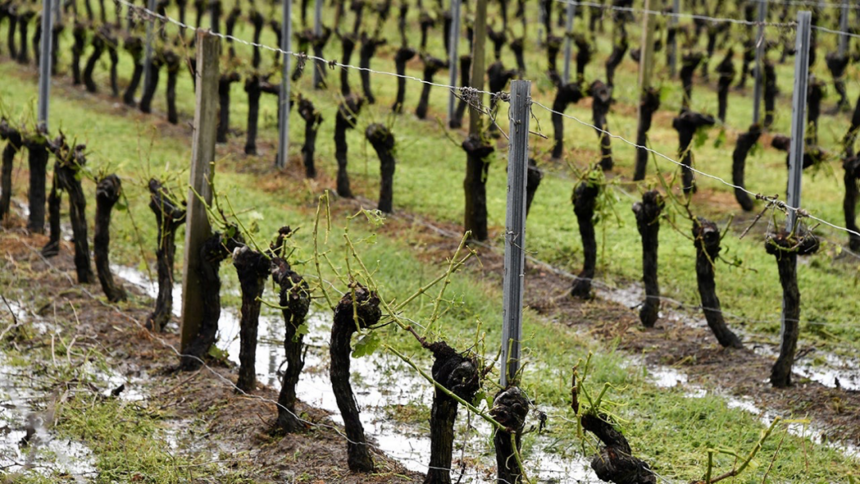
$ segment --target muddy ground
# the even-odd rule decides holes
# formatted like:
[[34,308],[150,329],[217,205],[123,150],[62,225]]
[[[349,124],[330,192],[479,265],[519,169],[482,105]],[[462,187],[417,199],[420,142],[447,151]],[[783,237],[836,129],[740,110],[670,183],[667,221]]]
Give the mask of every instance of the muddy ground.
[[[142,388],[133,388],[134,383],[127,383],[124,391],[144,394],[148,407],[166,411],[170,419],[166,424],[175,428],[176,446],[181,451],[210,454],[225,468],[242,466],[251,482],[282,482],[300,477],[306,482],[332,482],[355,483],[380,482],[420,482],[423,477],[383,455],[373,453],[378,471],[371,475],[349,473],[346,469],[346,446],[341,427],[330,420],[328,413],[300,402],[297,409],[302,417],[313,424],[306,433],[282,435],[272,429],[279,389],[260,384],[252,395],[238,395],[232,386],[236,379],[236,371],[227,364],[214,365],[192,373],[177,372],[178,358],[173,349],[180,343],[176,333],[150,334],[141,324],[151,310],[152,300],[129,283],[123,285],[133,293],[129,303],[120,307],[105,304],[98,284],[80,286],[73,283],[74,269],[72,246],[65,241],[59,256],[46,260],[37,251],[47,240],[46,236],[27,234],[19,218],[0,231],[0,270],[14,275],[12,287],[3,287],[4,298],[18,301],[37,315],[75,322],[74,333],[77,340],[95,341],[110,367],[133,369],[133,374],[121,375],[141,384]],[[12,319],[4,306],[4,322]],[[187,424],[194,421],[193,430]]]

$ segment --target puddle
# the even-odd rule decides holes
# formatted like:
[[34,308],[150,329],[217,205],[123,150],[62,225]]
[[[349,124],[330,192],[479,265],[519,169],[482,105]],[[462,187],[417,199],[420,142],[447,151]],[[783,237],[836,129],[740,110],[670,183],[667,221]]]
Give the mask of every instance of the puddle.
[[[381,451],[410,470],[426,473],[430,450],[428,410],[432,404],[433,388],[402,361],[380,351],[372,355],[351,360],[351,381],[361,413],[361,419],[367,435]],[[309,334],[304,338],[308,348],[305,358],[305,366],[297,387],[298,396],[304,402],[330,412],[332,421],[343,424],[329,380],[329,355],[328,344],[332,318],[327,314],[311,312],[308,318]],[[490,439],[490,425],[476,416],[467,419],[467,413],[461,410],[457,420],[453,477],[459,477],[458,459],[462,456],[468,464],[463,471],[463,483],[495,483],[495,458]],[[569,451],[562,455],[541,450],[551,445],[551,438],[542,436],[536,438],[524,458],[531,475],[542,482],[570,483],[599,482],[586,459]],[[280,388],[279,370],[284,359],[283,341],[285,330],[282,316],[279,311],[263,306],[259,320],[256,370],[258,381],[276,389]],[[228,354],[228,359],[238,365],[240,321],[237,308],[224,307],[220,315],[217,347]],[[114,266],[114,274],[137,286],[153,298],[157,295],[157,288],[145,275],[133,268]],[[174,314],[178,315],[181,298],[181,287],[177,283],[174,287]],[[221,287],[225,293],[236,292],[230,288]],[[421,412],[417,418],[411,412]]]
[[[800,359],[796,360],[792,368],[793,373],[831,388],[840,388],[852,391],[860,391],[860,360],[856,359],[841,357],[828,353],[824,353],[818,356],[813,352]],[[759,345],[753,347],[754,353],[774,358],[778,356],[779,349],[777,345]]]
[[[45,421],[51,418],[47,411],[39,411],[29,403],[35,400],[44,400],[48,405],[53,396],[40,393],[23,385],[24,376],[19,373],[25,370],[9,366],[0,358],[0,426],[0,466],[10,478],[15,473],[35,472],[45,476],[57,475],[61,474],[71,476],[75,482],[83,483],[88,482],[87,476],[96,476],[95,460],[91,452],[84,444],[67,439],[59,439],[51,433]],[[29,444],[22,443],[26,437]]]
[[[831,388],[840,388],[853,391],[860,391],[860,359],[853,359],[840,357],[830,353],[824,353],[819,357],[813,354],[796,362],[792,370],[797,374]],[[640,306],[645,297],[644,290],[641,285],[634,283],[622,288],[599,287],[595,286],[595,292],[600,298],[620,304],[632,309]],[[682,311],[666,308],[675,304],[663,298],[659,315],[660,320],[678,322],[693,328],[707,328],[707,323],[703,316],[695,315]],[[760,345],[752,346],[755,353],[775,359],[778,355],[778,348],[777,344],[769,345]],[[732,319],[740,318],[723,310],[724,317]],[[732,329],[743,337],[748,336],[736,328]],[[660,386],[664,386],[658,379],[654,383]]]

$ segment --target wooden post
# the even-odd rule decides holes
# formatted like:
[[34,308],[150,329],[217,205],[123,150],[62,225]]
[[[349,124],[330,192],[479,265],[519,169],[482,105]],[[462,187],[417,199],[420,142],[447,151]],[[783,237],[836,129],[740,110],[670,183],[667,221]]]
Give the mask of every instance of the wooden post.
[[519,370],[520,350],[520,343],[522,331],[522,308],[525,262],[526,184],[529,151],[528,144],[530,109],[530,81],[518,80],[511,84],[510,117],[510,142],[508,162],[508,181],[503,290],[503,332],[501,352],[502,358],[502,366],[500,384],[505,389]]
[[670,74],[670,78],[674,79],[677,73],[677,48],[678,44],[677,39],[678,34],[677,30],[679,22],[677,14],[678,15],[680,11],[680,0],[673,0],[672,13],[674,14],[669,18],[670,28],[674,30],[671,41],[667,47],[669,55],[668,61]]
[[564,59],[563,82],[568,84],[570,81],[570,70],[573,36],[573,26],[576,6],[572,1],[566,5],[566,34],[564,52]]
[[[643,132],[643,127],[649,123],[651,119],[645,120],[643,114],[643,106],[647,105],[647,99],[653,67],[653,41],[655,22],[652,15],[648,13],[651,9],[651,0],[645,0],[643,18],[641,44],[640,50],[641,54],[639,64],[639,90],[638,121],[637,133]],[[634,180],[644,179],[646,171],[645,165],[637,166]],[[648,159],[641,153],[645,149],[641,147],[637,147],[637,159]]]
[[[464,180],[464,230],[470,233],[474,240],[482,241],[488,238],[487,227],[486,188],[485,183],[488,167],[484,158],[493,150],[492,146],[485,146],[482,137],[482,112],[470,105],[469,118],[469,137],[463,146],[467,153],[466,173]],[[475,25],[470,81],[470,85],[474,90],[482,91],[484,86],[484,77],[487,0],[478,0],[475,15]],[[484,106],[482,93],[476,91],[474,100]]]
[[[478,0],[475,13],[474,32],[474,37],[470,81],[470,87],[479,90],[483,90],[484,86],[485,56],[485,52],[487,17],[487,0]],[[470,134],[480,136],[482,129],[482,113],[473,106],[470,106]],[[483,105],[483,94],[479,93],[477,96]]]
[[204,199],[206,204],[211,203],[212,189],[210,182],[210,163],[214,162],[219,103],[218,91],[220,50],[219,37],[210,34],[205,30],[197,30],[196,106],[193,129],[192,152],[186,222],[186,233],[184,257],[181,323],[181,351],[185,351],[198,332],[203,312],[203,299],[198,271],[201,245],[211,235],[211,230],[204,202],[198,199],[195,191]]
[[[154,30],[153,20],[151,18],[147,20],[146,29],[144,63],[144,80],[143,93],[147,93],[152,82],[152,62],[153,52]],[[156,13],[157,4],[156,0],[148,0],[147,7],[148,12],[150,15]]]

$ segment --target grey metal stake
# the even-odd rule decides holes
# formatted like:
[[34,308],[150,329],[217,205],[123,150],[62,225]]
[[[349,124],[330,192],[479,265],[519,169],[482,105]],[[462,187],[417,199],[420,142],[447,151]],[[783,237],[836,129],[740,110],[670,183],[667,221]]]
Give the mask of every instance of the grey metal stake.
[[671,28],[675,29],[675,32],[668,47],[669,51],[669,63],[670,77],[673,78],[677,75],[677,40],[678,14],[680,11],[680,0],[673,0],[672,10],[673,14],[670,18],[669,23],[670,21]]
[[[843,0],[841,9],[840,28],[840,32],[848,32],[849,12],[849,0]],[[839,40],[838,52],[840,56],[844,56],[847,52],[849,36],[841,33]]]
[[[287,162],[289,143],[289,109],[290,87],[290,61],[291,55],[287,54],[283,54],[282,63],[282,78],[280,96],[279,138],[278,151],[276,162],[277,168],[284,168]],[[291,6],[292,0],[283,0],[282,15],[281,38],[281,49],[286,52],[291,52]]]
[[39,91],[38,114],[37,118],[38,126],[47,132],[48,126],[51,69],[52,35],[53,21],[51,0],[43,0],[43,6],[41,22],[40,59]]
[[[146,39],[144,63],[144,79],[143,92],[147,93],[152,81],[152,74],[151,70],[153,51],[154,25],[153,21],[151,18],[147,21],[146,32]],[[148,0],[148,4],[147,8],[150,12],[155,13],[157,8],[156,4],[156,0]]]
[[766,17],[766,12],[767,4],[766,0],[759,0],[758,17],[758,31],[756,39],[755,66],[754,100],[753,111],[753,123],[759,123],[761,118],[761,106],[763,82],[764,33],[764,24]]
[[[800,11],[797,18],[797,29],[794,84],[792,113],[790,154],[789,161],[789,174],[787,198],[787,206],[795,208],[800,207],[801,194],[802,166],[805,147],[804,142],[805,137],[807,90],[809,59],[809,48],[811,28],[811,13],[807,11]],[[797,214],[793,209],[788,211],[786,230],[792,231],[796,228]]]
[[[449,86],[457,86],[458,67],[459,57],[458,48],[460,33],[460,22],[461,0],[451,0],[451,9],[452,21],[449,42],[450,47],[449,66]],[[447,118],[449,126],[455,115],[455,105],[456,97],[453,89],[449,94]]]
[[531,98],[530,93],[531,81],[517,80],[512,82],[511,89],[509,118],[510,122],[510,141],[508,167],[507,213],[506,218],[503,295],[503,326],[501,354],[502,362],[500,385],[505,389],[520,368],[520,342],[522,338],[522,309],[525,261],[524,257],[526,212],[526,182],[529,156],[528,143]]
[[[314,34],[317,39],[322,35],[322,8],[323,0],[315,0]],[[314,63],[313,76],[313,84],[317,90],[320,88],[322,80],[322,72],[319,70],[325,68],[325,64],[318,61]]]
[[52,4],[53,20],[54,25],[62,21],[62,0],[53,0]]
[[570,69],[571,57],[572,43],[573,25],[575,13],[575,4],[572,2],[566,4],[566,36],[564,52],[564,62],[563,79],[565,83],[570,83]]

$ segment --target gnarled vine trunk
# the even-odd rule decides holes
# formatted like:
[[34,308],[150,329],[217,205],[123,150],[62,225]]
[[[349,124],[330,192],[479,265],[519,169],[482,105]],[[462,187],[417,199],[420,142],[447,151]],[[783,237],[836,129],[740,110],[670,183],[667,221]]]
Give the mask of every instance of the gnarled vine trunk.
[[[406,63],[415,56],[416,52],[413,48],[404,45],[398,49],[394,59],[396,72],[400,76],[405,75],[406,69]],[[402,107],[405,99],[406,81],[405,77],[398,77],[397,82],[397,91],[395,103],[392,107],[392,111],[398,114],[402,112]]]
[[695,222],[692,230],[696,252],[696,271],[698,288],[702,303],[702,307],[708,324],[720,344],[724,347],[741,348],[742,344],[740,339],[728,328],[722,315],[720,301],[716,294],[715,283],[715,265],[720,249],[721,232],[715,223],[700,217]]
[[800,304],[800,294],[797,282],[797,256],[816,253],[819,247],[819,242],[813,235],[801,230],[798,235],[783,230],[777,233],[769,235],[766,239],[765,250],[776,258],[780,281],[783,291],[783,308],[780,352],[777,360],[772,368],[770,380],[773,387],[784,388],[791,385],[791,372],[795,357],[799,332]]
[[732,169],[732,183],[740,188],[734,188],[735,197],[742,209],[746,211],[751,211],[754,207],[754,202],[749,196],[743,188],[745,188],[745,162],[749,152],[757,142],[762,132],[762,127],[758,124],[752,124],[747,132],[742,133],[738,136],[737,143],[732,156],[733,160]]
[[218,90],[219,98],[219,121],[216,133],[216,141],[219,143],[226,143],[230,124],[230,104],[231,84],[242,80],[237,71],[233,71],[223,74],[219,78]]
[[660,306],[660,294],[658,280],[658,256],[660,216],[665,203],[661,194],[654,189],[643,194],[642,202],[635,202],[632,209],[635,215],[638,230],[642,239],[642,253],[643,281],[646,296],[640,308],[639,315],[640,320],[645,327],[653,327],[657,320]]
[[259,110],[259,106],[260,98],[262,93],[260,76],[256,74],[252,74],[245,82],[245,88],[248,98],[248,113],[247,124],[246,143],[244,149],[245,154],[250,155],[257,155],[257,148],[256,141],[258,132]]
[[306,428],[305,423],[296,415],[295,405],[297,400],[296,387],[302,370],[304,366],[304,347],[303,340],[305,332],[302,327],[305,323],[311,300],[308,286],[301,276],[292,270],[286,260],[276,257],[273,261],[275,268],[272,274],[273,279],[280,289],[279,294],[279,300],[285,324],[285,333],[284,346],[286,358],[286,366],[278,401],[278,414],[276,423],[279,428],[288,433],[300,431]]
[[724,123],[726,118],[728,94],[730,86],[734,79],[736,72],[732,60],[734,53],[733,49],[729,49],[723,60],[717,65],[716,70],[719,76],[718,81],[718,119]]
[[300,97],[298,103],[298,111],[300,115],[305,122],[305,139],[302,148],[305,170],[307,178],[316,178],[316,173],[314,158],[316,141],[318,129],[323,119],[321,113],[316,110],[312,102],[308,99],[304,97]]
[[378,123],[375,123],[368,126],[365,134],[368,141],[376,152],[380,160],[380,173],[381,177],[380,190],[378,209],[385,213],[393,213],[393,179],[396,163],[393,153],[395,142],[393,134],[386,126]]
[[467,154],[467,169],[464,181],[465,201],[465,219],[464,226],[466,231],[471,231],[471,237],[476,240],[481,241],[487,240],[488,236],[486,192],[486,182],[488,175],[489,163],[487,159],[496,149],[477,135],[469,135],[466,140],[462,143],[462,147]]
[[426,119],[429,102],[429,96],[433,81],[433,77],[438,71],[447,66],[446,62],[442,60],[429,55],[422,55],[422,60],[424,64],[423,74],[425,83],[422,83],[422,89],[418,104],[415,112],[417,119]]
[[706,115],[689,111],[685,111],[673,120],[673,128],[678,132],[679,138],[679,155],[682,165],[682,176],[683,190],[685,194],[695,193],[696,189],[694,181],[694,173],[692,170],[693,157],[691,145],[693,137],[698,130],[705,127],[715,125],[715,119],[709,115]]
[[653,115],[660,107],[660,96],[659,92],[656,88],[652,87],[645,90],[643,98],[640,99],[637,138],[636,159],[634,171],[634,181],[644,180],[646,174],[649,155],[650,152],[645,148],[648,140],[647,134],[651,127]]
[[2,169],[0,169],[0,220],[6,220],[10,211],[12,186],[12,177],[14,157],[20,151],[23,146],[23,138],[19,130],[9,125],[8,121],[4,117],[0,121],[0,139],[6,140],[6,144],[3,150],[2,157]]
[[348,468],[354,472],[373,472],[374,466],[360,419],[358,406],[350,384],[350,340],[358,328],[364,329],[375,325],[381,317],[380,302],[377,294],[354,282],[352,289],[344,294],[334,311],[334,319],[331,332],[330,349],[330,378],[335,398],[343,420],[347,436]]
[[593,99],[592,106],[593,121],[600,144],[601,153],[600,166],[604,171],[608,171],[612,170],[614,165],[612,157],[611,140],[608,124],[606,117],[611,105],[612,88],[608,86],[598,79],[591,84],[590,93]]
[[335,121],[334,139],[335,145],[335,155],[338,166],[336,185],[336,190],[338,195],[345,198],[354,198],[350,188],[349,178],[347,170],[347,160],[348,146],[346,140],[346,131],[355,127],[357,121],[357,117],[364,102],[360,96],[354,94],[345,98],[343,102],[339,105]]
[[94,259],[99,281],[104,292],[109,301],[114,302],[125,301],[127,296],[123,287],[114,280],[110,267],[109,249],[110,243],[110,229],[111,213],[115,205],[119,200],[122,193],[121,180],[114,173],[103,178],[98,182],[96,190],[96,206],[94,244]]
[[595,234],[594,219],[596,200],[602,188],[599,184],[586,179],[579,183],[573,193],[572,201],[583,246],[584,267],[572,284],[571,295],[582,298],[588,298],[591,294],[592,280],[595,274],[597,251],[597,246]]
[[123,102],[128,106],[133,107],[136,105],[135,94],[141,82],[144,67],[142,62],[144,46],[142,39],[136,36],[130,36],[125,39],[124,46],[125,50],[131,55],[134,63],[134,67],[131,79],[123,96]]
[[494,398],[493,407],[490,411],[491,416],[508,430],[495,429],[493,440],[497,463],[497,482],[506,483],[516,484],[520,483],[523,472],[515,455],[521,449],[521,438],[529,408],[529,400],[517,386],[509,386],[498,393]]
[[155,309],[148,318],[146,324],[147,329],[158,332],[162,331],[172,315],[173,296],[175,243],[175,235],[177,230],[185,221],[186,212],[174,200],[169,190],[156,179],[149,180],[150,201],[149,206],[155,216],[158,229],[158,242],[156,256],[157,264],[158,292]]
[[257,337],[262,296],[265,288],[265,284],[272,270],[272,263],[268,257],[251,249],[246,245],[234,251],[233,262],[240,284],[242,299],[240,327],[240,347],[239,360],[240,364],[236,386],[239,391],[247,393],[254,391],[256,384],[256,359]]
[[47,165],[49,156],[45,134],[37,132],[24,136],[23,144],[28,148],[29,184],[28,200],[30,211],[27,228],[30,232],[40,234],[44,233],[45,217],[46,188]]

